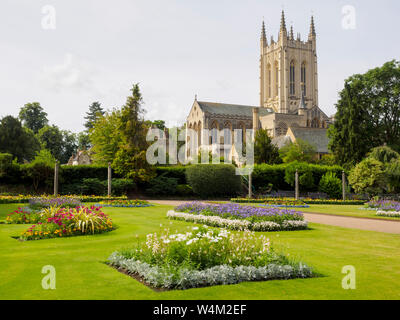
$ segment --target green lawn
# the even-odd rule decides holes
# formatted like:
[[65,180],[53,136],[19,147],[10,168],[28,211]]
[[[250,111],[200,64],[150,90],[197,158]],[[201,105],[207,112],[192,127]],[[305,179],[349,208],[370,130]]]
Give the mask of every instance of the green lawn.
[[395,220],[400,221],[400,218],[392,217],[385,217],[377,216],[375,210],[362,210],[362,205],[310,205],[310,208],[304,208],[298,209],[298,211],[315,213],[319,213],[339,215],[347,216],[360,217],[378,219],[391,220]]
[[[305,231],[270,233],[268,235],[277,246],[283,248],[288,253],[315,267],[316,271],[324,275],[320,278],[241,283],[236,285],[203,288],[180,291],[156,292],[127,276],[109,267],[103,263],[112,251],[129,245],[134,239],[136,234],[143,236],[160,229],[160,224],[170,227],[172,231],[185,229],[193,224],[176,221],[171,222],[165,218],[166,211],[172,207],[159,205],[155,207],[143,208],[105,208],[119,228],[112,232],[99,235],[23,242],[11,238],[26,229],[27,225],[0,225],[0,299],[400,299],[400,236],[396,235],[311,224],[312,230]],[[44,265],[52,265],[57,269],[57,290],[44,290],[41,286],[42,277],[41,270]],[[344,290],[341,286],[342,277],[341,270],[344,265],[353,265],[357,272],[357,290]],[[19,205],[0,205],[0,219],[4,219],[5,215]]]

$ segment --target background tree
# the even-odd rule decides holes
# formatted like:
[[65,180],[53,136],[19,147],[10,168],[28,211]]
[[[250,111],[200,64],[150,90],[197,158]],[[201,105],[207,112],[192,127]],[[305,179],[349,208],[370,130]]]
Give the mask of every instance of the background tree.
[[104,115],[105,112],[101,106],[102,105],[98,102],[94,102],[89,106],[89,110],[84,118],[86,121],[84,125],[88,131],[92,129],[97,119]]
[[124,176],[124,177],[133,179],[136,181],[148,181],[153,175],[151,168],[146,159],[146,150],[148,146],[146,139],[147,127],[144,120],[144,111],[142,108],[143,99],[138,84],[135,84],[131,90],[132,91],[132,95],[128,97],[125,105],[121,111],[121,116],[119,128],[121,135],[121,142],[117,153],[113,162],[113,166],[116,172]]
[[254,159],[256,164],[260,164],[264,163],[271,164],[277,164],[282,162],[281,157],[280,159],[279,151],[278,147],[273,144],[267,130],[263,129],[258,129],[255,136],[254,151]]
[[166,127],[165,121],[163,120],[154,120],[156,121],[152,121],[151,125],[161,130],[164,130]]
[[76,153],[77,149],[78,149],[77,136],[76,134],[71,132],[72,131],[64,130],[62,132],[62,151],[60,161],[60,163],[64,164],[68,163],[69,160],[72,155],[72,154]]
[[113,162],[116,154],[122,141],[121,132],[119,131],[121,116],[121,111],[117,109],[112,110],[114,111],[108,112],[97,120],[89,134],[90,140],[92,144],[92,156],[95,163],[105,165],[109,162]]
[[78,147],[80,150],[87,150],[91,148],[91,143],[89,134],[85,131],[81,131],[83,132],[78,133],[77,137],[77,141]]
[[20,110],[19,114],[19,118],[22,122],[24,126],[32,130],[36,135],[39,131],[39,130],[48,124],[47,114],[37,101],[32,103],[28,103],[23,106]]
[[380,146],[386,143],[396,151],[400,151],[400,62],[396,61],[392,61],[384,64],[382,67],[373,69],[364,74],[360,74],[354,75],[345,81],[345,88],[341,91],[339,100],[336,105],[337,111],[334,124],[329,128],[328,133],[331,140],[329,146],[340,164],[346,164],[350,166],[359,162],[364,158],[368,151],[375,147]]
[[7,116],[2,118],[0,122],[0,153],[9,153],[21,163],[24,161],[29,161],[33,159],[35,155],[36,151],[40,151],[40,144],[38,140],[31,129],[23,127],[21,123],[18,119],[11,116]]
[[316,154],[316,148],[312,145],[306,141],[300,139],[296,139],[294,143],[291,142],[282,147],[279,151],[280,156],[284,163],[289,163],[294,161],[305,162],[314,162]]
[[43,148],[49,150],[54,158],[60,161],[63,155],[63,132],[55,125],[50,126],[46,126],[39,130],[37,136]]

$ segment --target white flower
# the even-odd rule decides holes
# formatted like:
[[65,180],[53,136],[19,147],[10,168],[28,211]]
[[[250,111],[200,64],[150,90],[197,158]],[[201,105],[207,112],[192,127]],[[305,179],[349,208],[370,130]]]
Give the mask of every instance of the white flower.
[[170,243],[170,240],[166,239],[162,242],[166,244]]
[[193,227],[192,229],[194,230],[198,230],[200,228],[198,227]]

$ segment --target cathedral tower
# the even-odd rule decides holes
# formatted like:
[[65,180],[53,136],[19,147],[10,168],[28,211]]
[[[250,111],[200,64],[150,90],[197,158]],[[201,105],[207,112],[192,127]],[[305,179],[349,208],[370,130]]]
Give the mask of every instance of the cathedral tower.
[[284,13],[282,10],[280,29],[278,39],[275,43],[272,36],[269,44],[267,40],[267,33],[264,21],[262,24],[261,41],[260,74],[260,106],[273,109],[276,113],[294,113],[298,110],[303,93],[304,95],[304,101],[308,110],[318,105],[318,76],[316,46],[316,35],[314,21],[312,16],[308,40],[302,41],[299,34],[294,38],[293,25],[288,33]]

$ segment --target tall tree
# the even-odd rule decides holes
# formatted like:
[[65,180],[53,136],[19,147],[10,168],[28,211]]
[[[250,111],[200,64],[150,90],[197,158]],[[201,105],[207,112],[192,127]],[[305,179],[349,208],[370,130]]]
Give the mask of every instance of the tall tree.
[[281,163],[282,161],[279,154],[279,150],[277,146],[272,143],[272,140],[268,134],[268,131],[264,129],[258,129],[255,136],[254,151],[254,157],[255,163],[260,164],[262,163],[273,164]]
[[64,164],[67,163],[71,156],[77,151],[78,147],[77,135],[67,130],[63,130],[62,133],[62,152],[60,160],[60,162]]
[[372,148],[386,144],[395,150],[400,151],[400,61],[391,61],[386,63],[382,66],[371,70],[364,74],[357,74],[352,76],[345,81],[345,87],[340,93],[340,97],[338,103],[336,104],[337,112],[335,116],[335,123],[329,129],[328,134],[331,140],[329,146],[339,163],[351,166],[361,161]]
[[89,134],[85,131],[81,131],[83,132],[78,133],[77,138],[78,148],[81,150],[87,150],[91,148],[91,143]]
[[151,165],[146,161],[146,150],[148,146],[148,142],[146,140],[147,127],[144,118],[144,111],[142,108],[143,99],[138,84],[134,84],[132,90],[132,95],[128,97],[125,106],[122,107],[119,129],[122,139],[117,153],[113,162],[113,165],[116,172],[129,178],[139,181],[144,181],[149,180],[152,175]]
[[104,115],[105,112],[101,106],[102,105],[98,102],[94,102],[89,106],[89,110],[84,118],[86,121],[84,125],[88,131],[92,129],[93,128],[95,123],[100,117]]
[[21,123],[18,119],[11,116],[7,116],[2,118],[0,122],[0,152],[12,154],[12,156],[17,158],[19,162],[23,162],[24,160],[29,161],[33,159],[37,151],[41,150],[40,149],[40,145],[38,140],[31,129],[23,127]]
[[42,145],[42,148],[49,150],[54,157],[60,162],[63,154],[63,136],[62,131],[55,125],[51,126],[46,126],[39,130],[37,136],[39,140]]
[[122,139],[121,137],[121,133],[119,130],[121,115],[121,111],[117,109],[114,109],[98,119],[93,128],[89,134],[90,140],[92,144],[93,159],[97,164],[101,164],[105,165],[109,162],[113,162],[115,155],[118,151]]
[[42,128],[48,124],[47,114],[37,101],[32,103],[28,103],[23,106],[20,110],[19,114],[19,118],[22,122],[24,126],[32,130],[36,134]]

